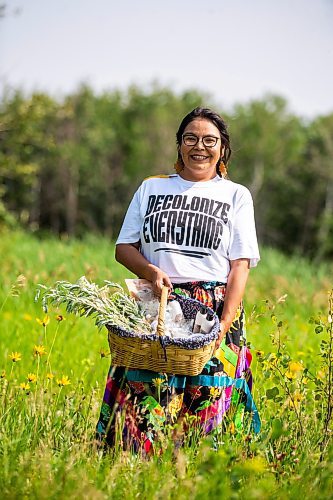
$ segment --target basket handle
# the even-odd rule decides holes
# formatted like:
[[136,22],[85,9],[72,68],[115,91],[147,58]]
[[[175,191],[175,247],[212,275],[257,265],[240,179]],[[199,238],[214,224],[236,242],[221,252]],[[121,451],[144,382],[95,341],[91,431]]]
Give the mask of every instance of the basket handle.
[[158,316],[157,333],[159,337],[164,336],[165,318],[166,308],[168,296],[169,289],[167,286],[163,286],[162,288]]

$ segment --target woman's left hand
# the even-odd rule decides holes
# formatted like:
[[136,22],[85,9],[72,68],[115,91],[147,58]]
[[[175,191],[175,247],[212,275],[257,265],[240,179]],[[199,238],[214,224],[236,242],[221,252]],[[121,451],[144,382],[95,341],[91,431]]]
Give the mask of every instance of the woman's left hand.
[[220,329],[219,336],[215,343],[214,353],[219,347],[227,331],[227,326],[223,320],[221,320],[220,323]]

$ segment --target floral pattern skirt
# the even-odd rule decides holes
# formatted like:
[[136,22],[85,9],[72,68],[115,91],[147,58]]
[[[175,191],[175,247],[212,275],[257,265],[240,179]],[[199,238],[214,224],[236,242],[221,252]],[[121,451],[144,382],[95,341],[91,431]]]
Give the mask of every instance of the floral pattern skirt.
[[[123,367],[111,366],[108,374],[104,396],[97,428],[97,439],[107,445],[114,446],[117,440],[126,449],[151,453],[154,449],[161,434],[167,426],[176,428],[178,423],[182,428],[182,433],[195,430],[197,436],[207,434],[215,430],[220,430],[227,419],[236,432],[243,428],[244,412],[250,413],[250,426],[255,433],[260,431],[260,419],[251,394],[252,384],[252,376],[250,368],[252,356],[246,344],[245,315],[241,304],[230,328],[220,346],[198,376],[184,376],[170,375],[143,370],[129,370]],[[180,295],[196,299],[212,309],[221,317],[226,289],[226,285],[219,282],[192,282],[174,285],[174,292]]]

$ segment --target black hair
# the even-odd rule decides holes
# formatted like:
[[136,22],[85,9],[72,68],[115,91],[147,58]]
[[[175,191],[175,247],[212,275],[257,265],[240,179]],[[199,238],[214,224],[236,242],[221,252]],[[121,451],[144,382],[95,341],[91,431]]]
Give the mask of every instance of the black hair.
[[217,174],[221,176],[219,167],[222,160],[225,166],[227,165],[231,155],[230,137],[228,132],[226,123],[219,114],[208,108],[197,107],[186,115],[183,119],[176,134],[176,139],[178,150],[178,161],[182,161],[180,153],[180,148],[182,141],[182,137],[185,129],[189,123],[198,118],[206,119],[212,122],[218,129],[220,133],[222,145],[224,146],[224,151],[223,155],[216,165]]

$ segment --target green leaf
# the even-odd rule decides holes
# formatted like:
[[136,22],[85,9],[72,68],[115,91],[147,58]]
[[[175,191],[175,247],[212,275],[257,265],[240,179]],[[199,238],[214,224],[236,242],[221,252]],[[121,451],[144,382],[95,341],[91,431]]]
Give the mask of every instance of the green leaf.
[[279,394],[279,390],[276,386],[271,389],[266,390],[266,395],[267,399],[273,399],[274,401],[275,397]]
[[276,418],[272,422],[272,430],[271,439],[274,440],[278,439],[283,433],[284,435],[283,425],[281,420]]

